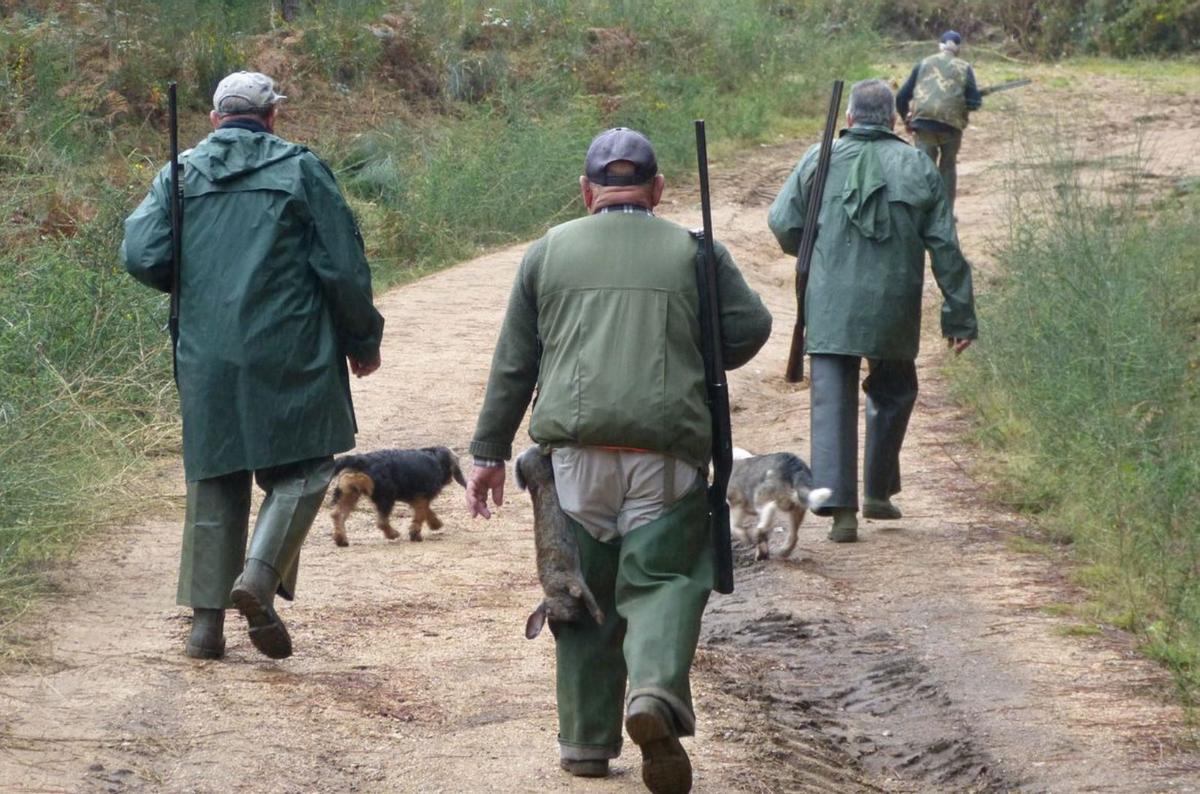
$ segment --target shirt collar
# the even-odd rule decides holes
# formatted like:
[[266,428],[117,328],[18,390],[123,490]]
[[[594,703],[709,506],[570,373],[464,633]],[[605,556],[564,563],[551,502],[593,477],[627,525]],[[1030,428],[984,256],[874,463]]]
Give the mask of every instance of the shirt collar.
[[611,205],[600,208],[595,214],[605,214],[609,213],[632,214],[639,213],[651,216],[655,215],[651,208],[640,205],[626,203],[622,204]]

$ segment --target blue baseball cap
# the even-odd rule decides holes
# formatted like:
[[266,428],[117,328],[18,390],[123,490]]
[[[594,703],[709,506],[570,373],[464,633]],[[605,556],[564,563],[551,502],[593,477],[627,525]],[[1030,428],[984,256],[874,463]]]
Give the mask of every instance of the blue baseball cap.
[[[655,152],[649,140],[639,132],[628,128],[618,127],[601,132],[590,144],[585,161],[585,175],[594,184],[607,186],[643,184],[653,178],[658,172]],[[633,174],[626,176],[606,173],[608,166],[617,161],[629,161],[635,169]]]
[[949,30],[942,34],[939,40],[942,43],[951,42],[957,45],[961,45],[962,41],[961,35],[955,31]]

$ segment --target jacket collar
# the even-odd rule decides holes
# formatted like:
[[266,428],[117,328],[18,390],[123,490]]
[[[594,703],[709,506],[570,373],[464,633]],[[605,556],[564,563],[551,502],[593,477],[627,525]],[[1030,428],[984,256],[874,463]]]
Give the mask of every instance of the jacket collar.
[[856,125],[853,127],[844,129],[840,132],[839,137],[847,137],[859,140],[870,141],[891,138],[904,142],[894,131],[885,126],[875,125]]

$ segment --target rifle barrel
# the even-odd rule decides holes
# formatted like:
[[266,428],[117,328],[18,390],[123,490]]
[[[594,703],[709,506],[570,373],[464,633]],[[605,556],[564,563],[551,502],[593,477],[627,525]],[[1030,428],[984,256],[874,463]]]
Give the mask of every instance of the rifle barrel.
[[696,120],[695,125],[703,230],[700,258],[697,269],[697,283],[701,301],[700,320],[706,387],[710,405],[713,451],[713,481],[708,490],[714,546],[715,591],[725,594],[733,592],[733,565],[728,506],[726,495],[732,464],[732,444],[728,389],[724,367],[720,320],[720,309],[712,224],[704,120]]
[[820,146],[817,164],[809,194],[803,230],[796,263],[797,318],[795,322],[785,377],[788,383],[800,383],[804,377],[805,318],[804,307],[808,276],[815,245],[825,183],[828,174],[844,84],[840,79],[833,82],[829,106]]

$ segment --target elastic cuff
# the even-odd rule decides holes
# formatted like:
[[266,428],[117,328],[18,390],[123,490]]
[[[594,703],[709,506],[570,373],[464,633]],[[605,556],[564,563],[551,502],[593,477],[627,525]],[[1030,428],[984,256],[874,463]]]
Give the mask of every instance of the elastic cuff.
[[474,456],[473,461],[473,465],[477,468],[500,468],[506,464],[503,460]]
[[622,747],[621,739],[614,745],[585,745],[566,742],[559,737],[560,759],[570,761],[599,760],[609,760],[617,758],[620,754]]
[[468,451],[472,456],[488,459],[508,460],[512,455],[512,449],[511,444],[505,444],[475,440],[470,443]]
[[656,687],[642,687],[630,691],[626,700],[626,711],[636,697],[649,696],[656,698],[669,707],[674,717],[679,736],[694,736],[696,724],[694,713],[687,703],[670,692],[664,689]]

